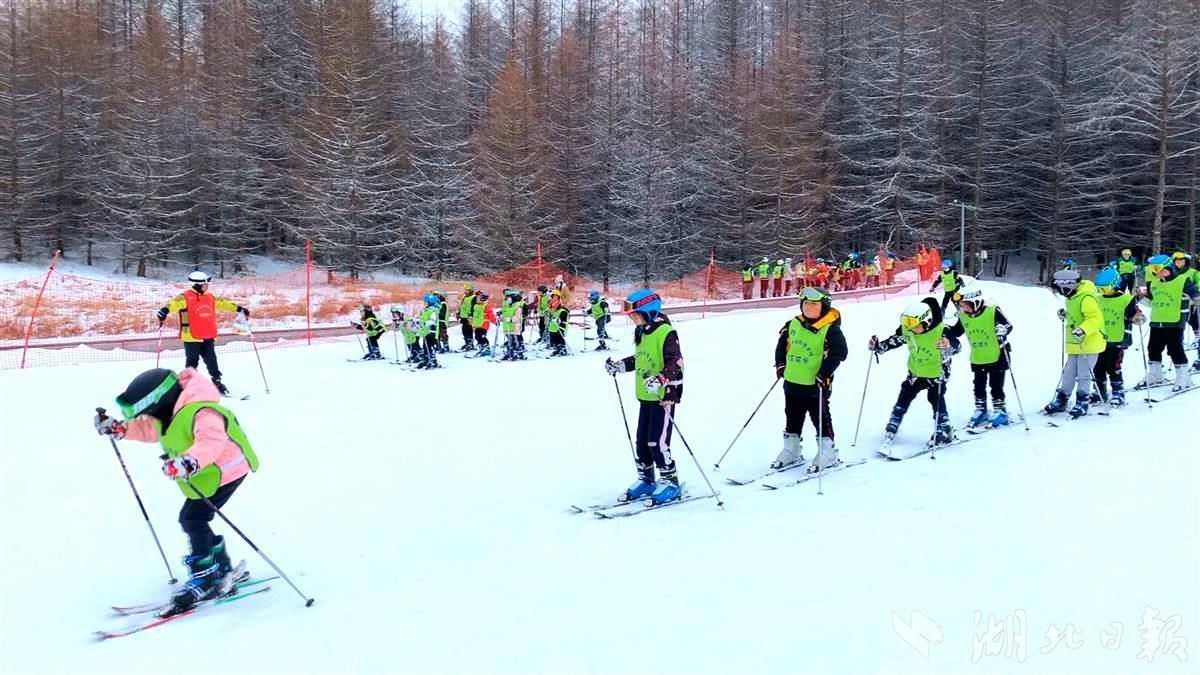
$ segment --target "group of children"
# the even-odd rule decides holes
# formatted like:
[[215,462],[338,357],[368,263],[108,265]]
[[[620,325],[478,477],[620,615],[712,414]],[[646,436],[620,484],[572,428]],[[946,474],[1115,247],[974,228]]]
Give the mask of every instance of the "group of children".
[[[570,322],[569,291],[560,278],[553,289],[541,284],[527,299],[520,290],[505,288],[498,316],[487,290],[466,283],[456,313],[462,332],[463,344],[459,352],[472,352],[474,357],[493,356],[493,346],[488,334],[494,331],[503,335],[503,361],[527,359],[524,333],[528,326],[537,325],[538,337],[535,344],[546,345],[551,357],[568,356],[567,333],[570,325],[584,325]],[[450,308],[444,293],[436,291],[424,294],[424,307],[418,315],[408,315],[402,305],[391,305],[391,328],[403,336],[408,356],[404,362],[416,364],[417,369],[439,368],[437,353],[450,353],[449,338]],[[389,327],[375,315],[370,303],[363,303],[359,321],[352,321],[350,325],[366,335],[367,349],[362,360],[384,359],[378,343]],[[607,350],[607,325],[611,318],[608,302],[597,290],[589,292],[586,313],[595,323],[599,350]]]
[[870,259],[857,252],[849,255],[841,262],[832,261],[821,258],[793,263],[793,258],[780,258],[772,265],[768,257],[764,257],[757,263],[749,262],[741,269],[743,284],[743,299],[752,299],[755,279],[759,285],[759,297],[786,297],[807,287],[814,287],[836,291],[844,291],[876,287],[894,283],[895,259],[891,254],[881,254]]

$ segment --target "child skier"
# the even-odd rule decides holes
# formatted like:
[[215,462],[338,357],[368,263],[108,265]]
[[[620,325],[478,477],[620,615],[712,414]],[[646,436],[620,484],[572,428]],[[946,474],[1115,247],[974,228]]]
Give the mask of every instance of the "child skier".
[[361,360],[376,360],[383,359],[379,346],[379,338],[386,330],[386,326],[376,317],[370,304],[364,303],[361,309],[360,322],[350,321],[351,326],[366,335],[367,351]]
[[1114,264],[1120,280],[1119,286],[1119,290],[1133,292],[1136,288],[1136,274],[1139,267],[1137,260],[1133,258],[1131,249],[1126,248],[1121,251],[1120,257],[1116,260]]
[[901,322],[894,334],[883,340],[872,335],[867,346],[876,354],[881,354],[904,345],[909,346],[908,376],[901,385],[900,391],[885,430],[884,446],[891,444],[906,412],[917,395],[924,390],[935,416],[935,430],[929,445],[936,446],[952,443],[955,439],[945,403],[945,386],[950,374],[949,357],[960,350],[958,338],[945,335],[942,311],[934,298],[926,298],[907,307],[901,315]]
[[1184,327],[1193,304],[1200,301],[1200,292],[1189,274],[1176,267],[1171,258],[1165,255],[1157,255],[1147,261],[1147,272],[1145,296],[1151,302],[1150,335],[1147,353],[1149,360],[1148,371],[1138,390],[1163,383],[1162,354],[1167,351],[1175,367],[1175,380],[1172,390],[1179,391],[1190,387],[1190,376],[1187,359],[1183,345]]
[[116,399],[125,419],[124,423],[99,412],[94,421],[98,433],[147,443],[158,442],[164,451],[162,471],[166,477],[175,480],[186,498],[179,515],[179,522],[190,543],[190,554],[183,558],[190,577],[172,598],[172,605],[163,615],[178,614],[202,601],[230,593],[239,580],[225,545],[224,537],[214,534],[209,524],[215,515],[212,507],[222,508],[250,473],[259,469],[259,461],[235,415],[219,404],[220,394],[214,383],[190,367],[177,374],[167,369],[147,370],[136,377]]
[[[1009,368],[1007,342],[1013,328],[998,306],[986,304],[982,290],[975,284],[961,287],[955,294],[953,299],[959,312],[958,322],[946,328],[946,338],[958,338],[965,335],[970,346],[970,357],[973,376],[975,411],[968,423],[969,429],[984,426],[997,427],[1009,424],[1004,387],[1006,373]],[[989,416],[987,393],[990,387],[993,413]]]
[[501,327],[505,339],[503,360],[525,360],[523,345],[522,334],[523,309],[524,303],[520,291],[509,288],[504,290],[504,297],[501,310]]
[[475,298],[474,290],[471,284],[464,284],[463,294],[458,309],[457,315],[459,319],[464,343],[460,351],[467,352],[474,350],[474,334],[472,324],[473,306]]
[[450,350],[448,337],[449,307],[446,294],[440,290],[433,293],[437,296],[439,302],[438,309],[437,351],[449,354]]
[[478,346],[477,357],[487,357],[493,353],[487,336],[491,326],[496,320],[496,316],[490,304],[490,294],[486,291],[481,289],[476,291],[476,296],[473,307],[472,324],[474,328],[475,342]]
[[940,274],[934,281],[930,289],[930,293],[933,293],[940,285],[944,293],[940,308],[943,314],[952,300],[954,294],[963,283],[952,259],[947,258],[942,261],[942,270]]
[[407,356],[404,363],[417,363],[420,359],[420,353],[421,349],[414,321],[406,317],[404,309],[401,305],[391,305],[392,326],[393,330],[399,331],[405,342]]
[[1066,359],[1054,399],[1044,407],[1043,412],[1050,415],[1066,411],[1071,392],[1076,392],[1076,403],[1067,413],[1075,419],[1088,413],[1094,370],[1100,354],[1105,350],[1104,320],[1095,286],[1091,281],[1081,280],[1079,272],[1073,269],[1065,269],[1054,273],[1053,288],[1065,297],[1065,307],[1057,312],[1064,325],[1064,339]]
[[538,285],[538,292],[537,306],[538,314],[538,324],[539,334],[537,342],[544,343],[548,340],[547,327],[547,319],[550,312],[550,292],[547,286],[543,285]]
[[595,322],[596,326],[598,345],[596,350],[608,350],[606,340],[611,338],[607,332],[607,325],[611,319],[609,307],[607,300],[603,298],[597,289],[589,292],[589,313]]
[[[663,313],[661,299],[652,289],[641,289],[628,296],[624,304],[624,313],[630,316],[635,326],[634,339],[635,355],[616,361],[610,358],[605,361],[606,372],[612,376],[622,372],[635,372],[635,390],[639,405],[636,439],[637,467],[641,477],[620,497],[623,502],[649,497],[655,505],[679,499],[682,495],[670,447],[673,407],[681,401],[683,378],[682,358],[678,336],[668,317]],[[655,480],[657,466],[659,481]]]
[[551,293],[550,306],[550,311],[547,321],[547,329],[551,351],[550,356],[553,357],[569,355],[566,340],[566,333],[568,328],[569,310],[564,303],[561,294],[557,288]]
[[422,358],[418,364],[418,369],[432,369],[441,367],[435,355],[438,350],[438,333],[440,322],[440,301],[435,293],[430,292],[423,296],[425,306],[419,316],[419,323],[418,332],[423,338]]
[[1117,268],[1107,267],[1099,272],[1094,282],[1100,291],[1099,302],[1104,321],[1103,331],[1106,339],[1106,347],[1099,357],[1093,372],[1096,391],[1092,392],[1091,403],[1107,403],[1113,406],[1124,406],[1124,392],[1122,368],[1124,352],[1132,342],[1132,324],[1145,322],[1131,293],[1124,290],[1124,281]]
[[829,404],[833,375],[847,355],[847,345],[841,329],[840,313],[831,307],[831,296],[822,288],[810,287],[801,292],[800,313],[781,327],[775,350],[775,373],[783,381],[786,423],[783,438],[783,448],[769,468],[782,469],[804,462],[801,447],[803,426],[806,416],[811,419],[817,434],[819,450],[809,472],[821,471],[839,463],[834,442],[834,434]]

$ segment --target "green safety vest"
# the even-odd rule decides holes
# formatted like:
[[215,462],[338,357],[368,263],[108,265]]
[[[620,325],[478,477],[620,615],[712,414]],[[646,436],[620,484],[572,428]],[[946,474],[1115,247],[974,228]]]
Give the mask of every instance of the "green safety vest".
[[915,333],[907,327],[902,327],[902,334],[909,348],[908,368],[910,373],[917,377],[934,379],[942,376],[942,355],[936,344],[941,340],[945,327],[944,323],[939,323],[936,327],[922,334]]
[[376,317],[369,317],[362,322],[362,324],[364,333],[370,337],[377,337],[385,332],[386,332],[386,326]]
[[412,327],[410,320],[408,320],[399,322],[399,329],[404,338],[406,344],[414,344],[418,339],[416,332]]
[[458,315],[460,319],[470,319],[473,310],[475,295],[468,295],[462,300],[458,309]]
[[568,311],[564,308],[556,310],[551,310],[547,323],[547,330],[551,333],[556,334],[560,332],[566,332],[566,319],[563,314]]
[[473,309],[472,324],[473,328],[478,329],[483,328],[486,315],[487,301],[482,302],[477,302],[473,304]]
[[516,303],[506,302],[502,306],[501,312],[502,324],[502,330],[507,333],[514,331],[516,324],[515,318],[519,308]]
[[780,279],[783,277],[783,273],[784,269],[782,265],[778,265],[773,268],[772,273],[772,277],[775,279]]
[[788,382],[805,385],[814,385],[824,358],[826,337],[832,322],[828,322],[816,331],[810,330],[797,316],[788,323],[788,342],[784,378]]
[[941,283],[944,291],[948,293],[956,291],[958,287],[955,278],[954,271],[940,273]]
[[1126,259],[1122,257],[1117,262],[1117,272],[1122,275],[1133,274],[1135,273],[1137,265],[1136,261],[1132,258]]
[[749,282],[753,280],[753,276],[754,272],[752,267],[747,267],[742,270],[742,278],[744,282]]
[[[216,403],[210,402],[197,402],[186,405],[175,414],[169,426],[160,436],[160,444],[169,458],[177,458],[185,454],[194,445],[194,417],[201,409],[211,409],[223,415],[226,421],[226,431],[230,438],[242,451],[244,459],[255,473],[259,467],[259,461],[236,417],[232,412]],[[202,468],[188,479],[180,478],[175,481],[187,499],[211,498],[220,486],[222,478],[222,466],[212,464]],[[188,486],[188,481],[197,489],[195,490]]]
[[760,263],[757,268],[757,274],[760,279],[766,279],[770,272],[770,267],[769,263]]
[[1098,299],[1104,319],[1103,331],[1108,343],[1120,343],[1124,341],[1126,332],[1125,314],[1129,303],[1133,300],[1133,296],[1127,291],[1119,294],[1110,296],[1101,294]]
[[674,332],[674,327],[668,324],[662,324],[651,333],[642,335],[635,352],[635,386],[636,398],[640,401],[661,401],[665,394],[665,388],[660,388],[653,393],[645,388],[645,380],[662,372],[664,366],[663,347],[667,336]]
[[995,333],[996,323],[995,315],[996,311],[995,307],[988,305],[978,316],[972,316],[964,312],[960,313],[959,319],[963,326],[965,335],[971,347],[971,353],[970,360],[973,365],[982,365],[995,363],[999,361],[1001,354],[1001,349],[999,340]]
[[419,315],[418,336],[424,337],[432,332],[429,327],[429,321],[438,319],[438,308],[434,306],[426,306]]
[[600,300],[590,306],[590,312],[594,319],[599,319],[606,315],[605,309]]
[[1151,323],[1170,324],[1176,324],[1181,320],[1182,312],[1183,289],[1190,275],[1186,274],[1178,274],[1171,280],[1166,282],[1153,278],[1148,281],[1152,296],[1151,301]]
[[539,295],[538,308],[540,314],[544,316],[549,312],[550,304],[550,297],[549,293]]

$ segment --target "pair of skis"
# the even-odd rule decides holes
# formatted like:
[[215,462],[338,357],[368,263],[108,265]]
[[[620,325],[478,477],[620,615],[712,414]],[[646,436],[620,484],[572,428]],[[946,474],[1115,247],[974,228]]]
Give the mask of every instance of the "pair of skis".
[[260,579],[247,578],[236,583],[230,592],[217,597],[202,601],[184,611],[174,611],[172,603],[156,602],[124,606],[111,606],[112,611],[119,616],[134,616],[153,613],[153,618],[119,629],[94,631],[93,635],[96,640],[101,641],[128,636],[158,627],[218,606],[244,599],[270,590],[269,582],[279,578],[277,575]]

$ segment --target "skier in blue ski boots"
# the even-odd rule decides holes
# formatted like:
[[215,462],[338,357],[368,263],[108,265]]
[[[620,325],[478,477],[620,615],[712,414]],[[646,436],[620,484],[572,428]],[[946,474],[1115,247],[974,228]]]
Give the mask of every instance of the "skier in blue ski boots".
[[[970,428],[1006,426],[1009,422],[1006,407],[1004,384],[1009,365],[1008,339],[1013,327],[998,306],[986,304],[982,289],[975,283],[969,283],[954,293],[953,300],[958,311],[958,322],[946,328],[945,334],[947,338],[957,338],[965,336],[970,346],[970,358],[973,381],[975,410],[966,427]],[[987,393],[990,387],[993,414],[989,414]]]
[[[682,358],[678,335],[667,316],[662,311],[661,298],[651,289],[640,289],[626,298],[623,313],[629,315],[636,326],[634,335],[635,355],[620,360],[606,359],[605,368],[608,375],[634,371],[636,376],[635,387],[639,408],[636,437],[636,450],[639,479],[620,497],[620,501],[633,501],[649,498],[652,505],[660,505],[682,498],[682,490],[677,476],[676,465],[670,451],[673,412],[681,399],[683,379]],[[654,479],[658,468],[658,481]]]

